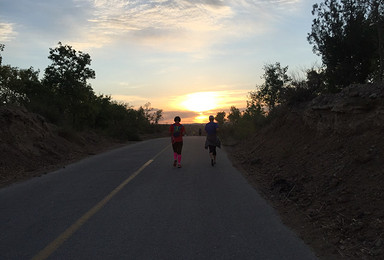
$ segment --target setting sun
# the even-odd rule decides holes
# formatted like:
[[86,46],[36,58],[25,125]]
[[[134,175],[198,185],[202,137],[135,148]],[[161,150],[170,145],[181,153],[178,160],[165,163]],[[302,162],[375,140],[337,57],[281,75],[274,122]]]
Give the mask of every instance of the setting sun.
[[194,122],[197,123],[203,123],[208,121],[208,119],[209,115],[206,115],[202,113],[199,114],[199,115],[194,118]]
[[216,108],[217,104],[217,95],[213,92],[196,92],[198,93],[194,93],[186,95],[186,98],[184,102],[182,102],[182,105],[188,110],[196,112],[201,112],[210,110]]

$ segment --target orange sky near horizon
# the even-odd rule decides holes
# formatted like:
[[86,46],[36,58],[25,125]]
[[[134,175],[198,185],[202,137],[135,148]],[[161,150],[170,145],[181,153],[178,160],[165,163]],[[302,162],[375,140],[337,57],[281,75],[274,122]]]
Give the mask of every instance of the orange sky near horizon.
[[175,116],[180,116],[183,124],[200,123],[205,123],[209,121],[208,116],[212,115],[216,116],[217,113],[224,111],[228,115],[231,106],[234,106],[242,110],[246,106],[246,102],[248,91],[243,90],[241,91],[213,91],[189,93],[177,98],[171,99],[167,102],[163,103],[164,106],[163,110],[163,117],[160,123],[167,124],[172,124]]
[[[161,124],[173,124],[175,116],[180,116],[183,124],[203,123],[208,122],[208,117],[213,114],[215,117],[218,112],[226,112],[227,116],[231,106],[234,106],[242,111],[246,106],[246,101],[248,97],[249,90],[245,89],[239,90],[231,90],[228,86],[227,90],[211,91],[203,91],[191,92],[178,96],[176,95],[168,97],[159,97],[151,100],[151,107],[155,111],[161,109],[163,117],[159,122]],[[141,105],[135,105],[129,102],[132,100],[132,96],[117,95],[113,95],[111,99],[131,105],[134,109],[138,109]],[[145,103],[144,99],[141,103]]]

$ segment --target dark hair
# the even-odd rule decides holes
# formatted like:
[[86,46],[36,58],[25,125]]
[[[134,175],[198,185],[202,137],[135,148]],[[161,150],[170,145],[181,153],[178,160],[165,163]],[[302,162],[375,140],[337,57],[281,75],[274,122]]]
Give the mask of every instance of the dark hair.
[[180,122],[181,120],[182,119],[178,116],[177,115],[174,119],[175,123],[176,121]]

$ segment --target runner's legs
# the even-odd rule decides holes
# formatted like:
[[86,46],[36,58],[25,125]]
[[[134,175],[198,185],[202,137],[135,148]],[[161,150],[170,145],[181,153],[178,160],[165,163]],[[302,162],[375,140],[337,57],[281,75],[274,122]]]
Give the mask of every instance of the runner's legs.
[[216,146],[209,145],[209,152],[211,160],[211,163],[213,167],[215,163],[216,165]]
[[174,166],[176,166],[176,162],[177,162],[179,169],[181,166],[181,160],[182,156],[181,154],[182,150],[183,142],[176,142],[172,144],[174,153]]

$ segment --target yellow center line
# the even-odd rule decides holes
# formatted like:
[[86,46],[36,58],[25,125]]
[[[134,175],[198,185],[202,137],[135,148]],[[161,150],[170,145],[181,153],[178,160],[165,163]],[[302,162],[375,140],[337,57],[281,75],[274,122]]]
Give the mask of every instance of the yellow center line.
[[46,259],[54,252],[84,224],[95,214],[109,201],[121,190],[133,179],[149,165],[164,151],[171,145],[169,145],[166,147],[151,159],[143,165],[135,172],[131,175],[118,186],[103,199],[93,207],[81,217],[73,224],[62,233],[53,241],[42,250],[38,254],[31,259],[34,260],[41,260]]

